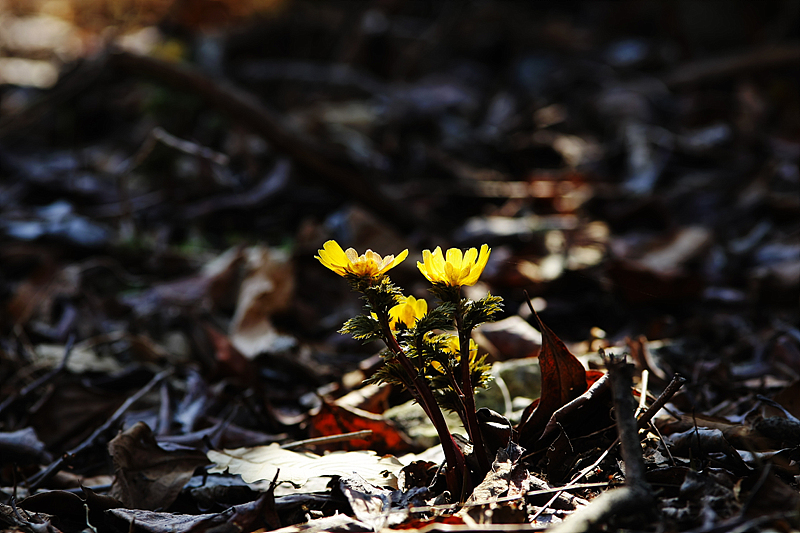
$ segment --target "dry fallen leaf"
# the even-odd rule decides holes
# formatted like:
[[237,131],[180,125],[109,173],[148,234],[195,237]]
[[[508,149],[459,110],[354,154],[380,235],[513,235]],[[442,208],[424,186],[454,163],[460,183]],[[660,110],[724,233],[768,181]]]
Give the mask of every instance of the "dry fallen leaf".
[[358,475],[350,475],[341,477],[338,486],[347,499],[356,518],[360,521],[370,526],[376,531],[399,524],[407,517],[407,513],[400,511],[391,513],[392,499],[392,491],[368,483]]
[[207,460],[199,450],[185,447],[172,451],[165,450],[158,445],[149,427],[144,422],[139,422],[109,442],[109,451],[115,464],[116,476],[110,494],[124,503],[128,507],[151,510],[164,509],[169,507],[192,476],[197,467],[207,464]]
[[542,346],[539,355],[539,361],[542,373],[542,393],[538,403],[531,404],[525,411],[517,428],[520,436],[519,443],[526,448],[533,448],[532,444],[538,439],[546,425],[555,411],[580,395],[587,390],[588,386],[585,368],[575,356],[571,354],[562,341],[541,320],[535,312],[543,338]]
[[265,446],[208,452],[207,457],[215,464],[209,472],[214,473],[228,472],[241,475],[242,479],[249,483],[277,478],[277,482],[289,482],[298,486],[302,485],[311,478],[348,475],[355,472],[372,484],[397,488],[397,476],[403,467],[402,463],[393,456],[379,456],[371,451],[334,452],[321,456],[310,453],[301,453],[284,449],[275,443]]
[[289,339],[280,335],[273,325],[270,317],[275,313],[287,307],[294,291],[294,281],[292,265],[286,255],[280,251],[261,246],[256,246],[245,250],[245,267],[246,273],[241,285],[235,312],[231,322],[230,339],[234,346],[246,357],[252,358],[263,352],[275,349],[276,344],[289,342]]

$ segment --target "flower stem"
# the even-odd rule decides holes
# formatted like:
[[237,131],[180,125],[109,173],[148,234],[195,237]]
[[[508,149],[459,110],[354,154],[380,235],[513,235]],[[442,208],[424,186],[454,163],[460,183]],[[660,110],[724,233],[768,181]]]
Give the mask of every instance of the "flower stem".
[[471,328],[466,328],[464,324],[462,306],[457,304],[457,310],[455,315],[456,325],[459,337],[460,355],[460,361],[462,372],[462,387],[464,410],[464,417],[466,421],[466,428],[472,441],[475,454],[482,475],[486,474],[491,467],[487,451],[483,441],[483,437],[477,419],[474,396],[474,389],[471,378],[470,357],[470,348]]
[[448,488],[453,496],[461,499],[465,497],[467,486],[470,482],[465,459],[461,450],[457,445],[450,432],[441,410],[426,382],[421,377],[420,372],[408,358],[389,327],[388,315],[384,312],[377,312],[384,335],[384,340],[391,351],[395,355],[411,381],[410,391],[416,400],[420,404],[436,430],[440,440],[448,467],[445,475]]

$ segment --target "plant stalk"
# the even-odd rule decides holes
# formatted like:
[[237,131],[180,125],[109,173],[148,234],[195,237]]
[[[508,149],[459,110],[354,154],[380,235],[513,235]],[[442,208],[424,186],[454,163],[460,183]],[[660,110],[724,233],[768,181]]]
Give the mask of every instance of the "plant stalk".
[[[452,436],[439,406],[426,382],[421,378],[418,370],[408,358],[389,327],[388,315],[384,312],[377,312],[383,330],[386,344],[396,357],[412,381],[412,393],[423,408],[436,430],[440,440],[448,467],[446,471],[446,477],[448,488],[453,496],[462,499],[466,486],[469,482],[469,477],[464,456]],[[459,473],[463,479],[459,481]]]
[[482,475],[490,471],[491,466],[478,421],[476,413],[474,395],[474,388],[472,384],[470,364],[470,347],[471,329],[464,328],[462,306],[457,303],[457,310],[455,315],[456,325],[459,337],[460,358],[462,373],[462,390],[466,424],[466,428],[469,434]]

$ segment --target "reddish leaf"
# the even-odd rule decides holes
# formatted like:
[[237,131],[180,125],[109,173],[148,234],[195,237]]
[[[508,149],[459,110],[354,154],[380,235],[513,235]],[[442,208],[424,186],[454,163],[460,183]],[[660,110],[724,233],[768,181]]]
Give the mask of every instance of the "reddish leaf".
[[[431,518],[413,519],[393,527],[392,529],[401,530],[437,530],[434,526],[435,524],[456,525],[454,526],[464,525],[465,523],[464,518],[454,515],[449,516],[438,516]],[[441,528],[445,531],[448,529]]]
[[541,396],[538,402],[532,403],[525,411],[517,428],[519,435],[519,442],[524,448],[529,448],[537,441],[550,418],[556,410],[582,394],[588,389],[586,370],[577,358],[571,354],[562,341],[545,325],[534,311],[543,339],[539,356],[542,378]]
[[234,377],[239,379],[247,386],[255,386],[257,381],[258,374],[251,361],[244,357],[238,349],[234,346],[229,337],[219,331],[209,323],[203,322],[202,325],[214,349],[214,356],[217,363],[216,370],[220,377]]
[[596,382],[603,377],[606,373],[600,370],[586,370],[587,389],[592,386]]
[[348,441],[326,445],[323,449],[332,450],[373,450],[380,454],[392,453],[396,454],[411,451],[413,447],[406,436],[389,421],[378,415],[360,409],[338,405],[334,403],[323,401],[320,411],[312,417],[309,428],[309,437],[329,436],[359,431],[368,429],[372,430],[372,434],[364,439],[353,439]]

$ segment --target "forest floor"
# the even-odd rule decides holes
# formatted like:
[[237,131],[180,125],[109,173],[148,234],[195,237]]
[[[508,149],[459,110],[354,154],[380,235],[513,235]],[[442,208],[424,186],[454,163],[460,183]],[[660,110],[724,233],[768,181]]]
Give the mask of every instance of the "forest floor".
[[[372,531],[383,529],[474,531],[615,528],[642,531],[791,531],[800,525],[800,2],[315,2],[296,0],[131,2],[0,2],[0,529],[29,532]],[[502,310],[470,334],[493,379],[475,394],[478,428],[488,455],[482,458],[458,416],[445,413],[464,465],[456,466],[408,386],[373,382],[386,374],[384,344],[338,332],[365,304],[347,281],[315,259],[329,240],[362,253],[409,256],[387,272],[396,286],[434,309],[440,303],[417,264],[426,249],[492,249],[478,280],[460,289],[465,302],[481,302],[489,294],[502,298]],[[420,379],[433,379],[442,362],[420,369]]]

